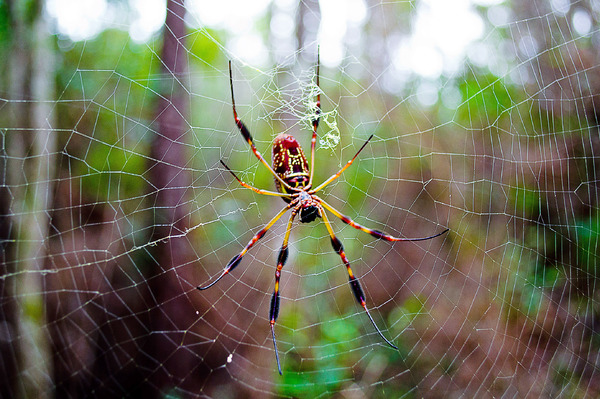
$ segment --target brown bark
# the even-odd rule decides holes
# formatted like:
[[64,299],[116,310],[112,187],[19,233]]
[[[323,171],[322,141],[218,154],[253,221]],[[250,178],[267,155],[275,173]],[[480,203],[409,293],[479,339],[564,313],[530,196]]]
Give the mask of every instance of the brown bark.
[[321,15],[320,6],[318,0],[309,0],[307,1],[299,1],[296,19],[296,37],[298,50],[304,50],[306,45],[311,43],[315,43],[317,39],[317,35],[321,22]]
[[188,155],[186,149],[188,97],[184,82],[187,71],[187,53],[183,42],[186,32],[184,21],[185,9],[181,1],[168,0],[167,5],[167,15],[164,28],[162,55],[162,90],[157,109],[156,123],[157,129],[152,148],[151,184],[154,191],[155,227],[153,240],[158,240],[154,251],[155,267],[148,279],[154,305],[150,315],[152,333],[148,348],[149,368],[155,372],[149,378],[149,391],[154,395],[174,387],[183,388],[185,380],[191,380],[189,372],[197,367],[198,359],[189,351],[185,351],[182,344],[182,335],[193,322],[189,317],[196,314],[183,290],[178,269],[190,261],[191,252],[185,232],[189,224],[188,188],[190,184],[190,177],[186,169]]

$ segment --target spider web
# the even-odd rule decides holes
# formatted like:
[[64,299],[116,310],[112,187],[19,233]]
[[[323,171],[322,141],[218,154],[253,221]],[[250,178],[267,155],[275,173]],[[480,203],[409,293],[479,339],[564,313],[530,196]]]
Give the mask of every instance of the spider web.
[[[272,1],[257,15],[244,15],[238,4],[213,4],[227,19],[211,21],[206,7],[186,2],[189,32],[182,42],[188,68],[182,75],[162,74],[160,30],[144,38],[114,13],[83,39],[61,29],[50,3],[42,18],[56,33],[51,96],[41,99],[12,87],[3,88],[2,125],[2,318],[0,325],[4,395],[95,397],[266,397],[593,397],[600,394],[600,342],[598,156],[600,147],[596,106],[599,91],[597,2],[456,2],[470,13],[427,20],[442,3],[357,1],[339,4],[323,1],[319,12],[313,2]],[[292,225],[289,258],[281,273],[281,311],[275,327],[283,376],[277,374],[268,313],[287,215],[277,222],[228,276],[205,292],[195,288],[217,278],[225,266],[285,204],[278,197],[262,196],[242,187],[220,164],[221,159],[246,183],[273,191],[273,176],[259,163],[236,128],[232,115],[227,60],[231,60],[238,112],[268,162],[272,139],[280,132],[293,133],[309,156],[315,94],[321,91],[322,109],[314,172],[316,185],[338,171],[373,133],[374,137],[352,166],[320,193],[326,201],[360,224],[400,237],[425,237],[449,228],[448,234],[425,242],[380,242],[328,215],[366,295],[369,309],[382,333],[400,348],[395,351],[383,342],[352,294],[341,258],[333,251],[324,221]],[[183,147],[184,158],[172,163],[153,152],[153,142],[161,135],[156,103],[179,93],[189,102],[182,108],[183,136],[165,144]],[[161,220],[161,196],[184,191],[177,209],[184,211],[176,221]],[[183,185],[175,176],[166,187],[155,186],[156,165],[166,165],[186,178]],[[456,21],[482,31],[460,47]],[[332,12],[347,23],[343,32],[332,36]],[[317,41],[321,52],[320,88],[314,83]],[[304,8],[303,37],[289,29]],[[31,106],[41,123],[17,117]]]

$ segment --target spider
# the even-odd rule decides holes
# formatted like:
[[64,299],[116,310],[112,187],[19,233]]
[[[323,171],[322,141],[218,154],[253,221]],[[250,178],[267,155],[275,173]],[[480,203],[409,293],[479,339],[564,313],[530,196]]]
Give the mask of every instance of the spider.
[[[366,298],[358,279],[354,275],[342,244],[335,234],[325,211],[326,209],[345,223],[376,238],[392,242],[399,241],[422,241],[435,238],[446,233],[449,229],[427,237],[419,238],[399,238],[361,225],[341,213],[316,194],[340,176],[353,162],[373,137],[372,134],[352,158],[336,173],[314,188],[313,181],[315,147],[321,111],[320,92],[316,94],[316,112],[312,122],[312,130],[310,168],[300,145],[292,135],[283,132],[274,139],[272,151],[272,168],[267,162],[255,146],[249,130],[238,116],[235,104],[231,61],[229,61],[229,73],[233,114],[235,122],[241,134],[250,146],[253,153],[275,178],[276,192],[257,188],[244,182],[221,160],[220,162],[227,170],[242,186],[263,195],[280,197],[288,204],[278,213],[259,231],[251,239],[241,252],[230,260],[218,278],[210,284],[196,287],[199,291],[210,288],[239,265],[243,257],[287,211],[291,209],[281,248],[278,255],[275,276],[275,285],[270,304],[269,316],[271,333],[279,375],[282,375],[275,333],[275,323],[279,315],[280,301],[280,283],[281,271],[288,257],[288,243],[293,221],[298,215],[301,223],[310,223],[321,217],[329,234],[334,251],[339,255],[347,270],[350,286],[357,301],[364,310],[379,336],[392,348],[398,349],[391,341],[386,338],[376,324],[366,304]],[[319,88],[319,76],[320,62],[317,56],[316,71],[316,84]]]

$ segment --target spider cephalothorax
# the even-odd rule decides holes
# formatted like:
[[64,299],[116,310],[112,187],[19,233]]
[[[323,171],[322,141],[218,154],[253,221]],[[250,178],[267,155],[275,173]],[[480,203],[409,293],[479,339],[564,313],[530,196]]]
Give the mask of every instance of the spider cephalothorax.
[[319,212],[319,204],[318,200],[314,198],[309,194],[303,191],[299,193],[298,200],[300,208],[300,221],[303,223],[309,223],[313,221],[318,217],[320,217]]
[[[352,158],[335,174],[313,189],[312,184],[314,169],[314,160],[316,139],[321,110],[320,93],[317,94],[316,111],[312,124],[310,168],[301,147],[294,137],[286,133],[278,134],[273,143],[272,168],[266,161],[254,145],[250,132],[237,115],[234,97],[232,72],[230,61],[229,68],[233,113],[236,124],[242,135],[259,161],[265,165],[275,179],[277,192],[256,188],[244,182],[222,161],[223,165],[241,185],[259,194],[280,197],[288,204],[278,213],[259,231],[251,239],[244,249],[230,260],[218,278],[207,286],[198,286],[201,291],[211,287],[240,264],[241,259],[256,242],[291,208],[291,213],[278,257],[275,275],[275,287],[272,295],[269,315],[272,337],[279,374],[282,374],[275,336],[274,326],[279,314],[280,300],[279,290],[281,271],[288,257],[288,242],[293,221],[298,214],[302,223],[312,223],[317,217],[322,218],[329,234],[334,251],[339,255],[347,270],[350,286],[357,301],[363,308],[377,332],[386,343],[397,350],[397,347],[386,338],[375,323],[366,305],[366,297],[358,280],[354,275],[344,251],[343,245],[336,236],[325,212],[326,209],[345,223],[376,238],[392,242],[397,241],[420,241],[432,239],[446,233],[448,229],[431,236],[420,238],[399,238],[362,226],[340,212],[315,194],[340,176],[344,170],[351,165],[373,136],[372,134]],[[317,62],[316,73],[316,85],[319,86],[319,62]]]

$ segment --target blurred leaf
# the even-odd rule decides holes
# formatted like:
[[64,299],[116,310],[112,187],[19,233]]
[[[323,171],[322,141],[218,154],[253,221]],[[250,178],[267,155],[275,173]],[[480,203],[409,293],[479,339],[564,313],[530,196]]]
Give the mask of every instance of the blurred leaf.
[[149,141],[152,133],[149,126],[154,110],[148,103],[154,101],[157,82],[151,78],[159,66],[151,45],[133,43],[126,32],[118,30],[106,30],[93,40],[75,43],[64,54],[63,64],[58,73],[59,90],[62,100],[57,104],[60,126],[66,129],[77,127],[69,139],[67,149],[75,176],[82,176],[82,192],[93,201],[104,201],[109,199],[137,197],[145,188],[146,183],[142,177],[147,167],[145,156],[149,150]]
[[221,38],[222,34],[221,32],[205,28],[192,31],[186,38],[186,46],[194,56],[189,58],[189,61],[200,67],[213,67],[218,64],[217,60],[219,60],[222,55],[222,51],[218,43],[222,42]]
[[498,125],[498,120],[502,115],[509,119],[510,115],[507,111],[511,110],[527,97],[525,93],[515,85],[510,84],[504,79],[496,77],[495,75],[482,73],[483,74],[471,74],[464,76],[464,80],[459,84],[459,90],[463,99],[466,99],[457,110],[458,120],[466,126],[479,127],[487,127],[491,125]]
[[574,227],[574,243],[576,247],[577,255],[576,263],[582,270],[586,274],[588,279],[596,279],[600,277],[599,273],[600,265],[600,212],[596,212],[595,214],[586,219],[578,221]]
[[542,196],[538,190],[533,189],[519,185],[512,186],[511,184],[509,194],[509,204],[512,209],[514,209],[515,214],[527,218],[536,220],[541,210],[541,205],[543,202]]
[[395,335],[400,335],[420,316],[427,314],[423,300],[417,296],[411,296],[405,300],[402,306],[397,307],[388,315],[388,322],[392,327]]

